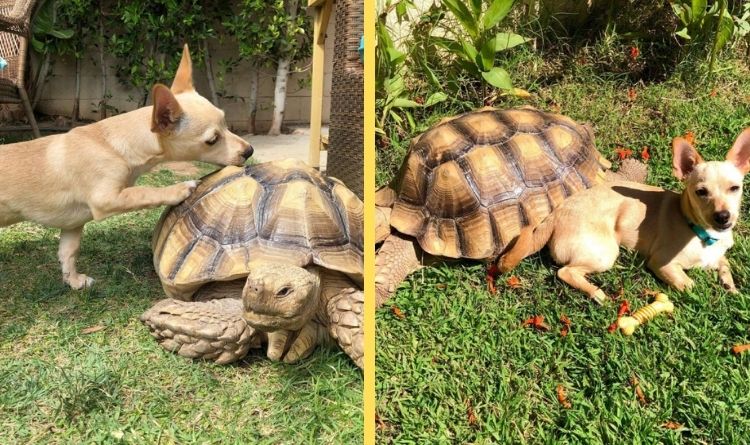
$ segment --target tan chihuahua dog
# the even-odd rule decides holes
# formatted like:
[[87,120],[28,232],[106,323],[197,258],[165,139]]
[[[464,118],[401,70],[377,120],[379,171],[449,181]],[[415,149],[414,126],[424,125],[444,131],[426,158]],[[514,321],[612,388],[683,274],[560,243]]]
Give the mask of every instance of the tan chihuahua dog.
[[197,181],[189,181],[162,188],[132,186],[139,176],[161,162],[180,160],[199,160],[220,165],[242,165],[252,154],[252,146],[228,130],[223,113],[193,89],[191,58],[186,44],[171,89],[158,83],[152,90],[153,105],[122,114],[85,126],[75,128],[65,134],[49,136],[26,142],[0,146],[0,227],[23,221],[33,221],[47,226],[61,228],[58,256],[61,264],[64,282],[76,289],[91,286],[95,280],[76,271],[75,264],[79,251],[83,225],[92,219],[100,220],[119,213],[165,205],[174,205],[187,198],[197,185]]
[[672,141],[674,175],[685,183],[685,189],[681,194],[637,183],[617,182],[601,185],[580,192],[567,199],[536,228],[526,227],[511,250],[500,258],[498,265],[502,273],[511,270],[525,257],[539,251],[547,243],[554,262],[564,266],[556,273],[561,280],[586,293],[601,305],[606,299],[605,293],[586,279],[586,274],[610,270],[619,254],[619,245],[635,250],[645,258],[649,268],[662,280],[680,291],[690,288],[694,283],[683,270],[699,267],[718,270],[720,281],[729,292],[737,293],[725,253],[733,244],[732,229],[738,221],[742,193],[743,177],[750,169],[750,127],[741,133],[723,161],[704,161],[689,142],[679,136]]

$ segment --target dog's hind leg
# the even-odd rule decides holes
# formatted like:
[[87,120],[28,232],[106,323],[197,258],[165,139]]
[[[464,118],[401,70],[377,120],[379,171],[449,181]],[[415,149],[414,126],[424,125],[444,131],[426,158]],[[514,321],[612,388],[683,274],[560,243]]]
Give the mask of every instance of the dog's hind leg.
[[586,278],[586,274],[593,272],[595,272],[589,268],[584,266],[565,266],[558,270],[557,275],[560,279],[571,286],[584,292],[590,296],[595,301],[600,304],[604,304],[607,299],[606,294],[601,289],[589,282]]
[[90,287],[94,284],[94,279],[83,274],[77,273],[75,263],[79,253],[83,226],[73,229],[63,229],[61,232],[58,256],[62,269],[63,277],[63,281],[72,288],[78,290],[86,287]]

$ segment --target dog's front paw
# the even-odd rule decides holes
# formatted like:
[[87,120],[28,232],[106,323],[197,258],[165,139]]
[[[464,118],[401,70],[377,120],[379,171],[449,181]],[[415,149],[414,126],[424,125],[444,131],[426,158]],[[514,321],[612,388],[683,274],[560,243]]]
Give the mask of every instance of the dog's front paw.
[[174,187],[178,190],[177,191],[174,201],[170,204],[175,205],[180,203],[189,197],[200,183],[200,181],[196,180],[187,181],[177,184],[176,183]]
[[723,288],[728,292],[732,294],[738,294],[739,292],[734,283],[730,283],[724,282],[726,283],[722,283]]
[[692,279],[688,278],[686,278],[684,282],[682,284],[682,288],[681,290],[687,291],[693,288],[695,283],[694,282]]
[[73,276],[64,277],[64,282],[70,286],[73,290],[79,290],[92,287],[96,281],[94,279],[83,274],[77,274]]

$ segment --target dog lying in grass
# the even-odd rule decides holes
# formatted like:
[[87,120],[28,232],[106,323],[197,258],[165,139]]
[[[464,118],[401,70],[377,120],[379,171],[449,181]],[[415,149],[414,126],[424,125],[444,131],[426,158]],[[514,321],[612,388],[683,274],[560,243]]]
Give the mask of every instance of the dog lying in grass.
[[75,128],[65,134],[55,135],[24,142],[0,146],[0,227],[23,221],[33,221],[49,227],[61,228],[58,256],[62,269],[63,281],[76,290],[92,285],[95,280],[75,270],[84,224],[92,220],[100,220],[119,213],[165,205],[174,205],[184,200],[196,187],[197,181],[188,181],[161,188],[133,186],[139,176],[161,162],[198,160],[220,165],[242,165],[252,154],[252,146],[227,128],[223,112],[197,93],[193,88],[191,58],[186,44],[171,89],[158,83],[152,90],[153,106],[145,107],[88,125]]
[[739,135],[723,161],[704,161],[691,144],[680,136],[673,140],[673,174],[685,184],[682,194],[642,184],[627,182],[607,183],[578,193],[567,199],[539,225],[523,229],[514,246],[499,261],[500,272],[511,271],[521,260],[548,245],[554,262],[563,266],[557,273],[558,277],[573,287],[582,291],[601,304],[607,299],[605,293],[586,279],[587,274],[609,270],[619,255],[619,246],[635,250],[646,259],[647,265],[660,279],[680,291],[688,289],[694,284],[684,270],[698,267],[718,270],[720,280],[725,289],[733,293],[737,292],[725,253],[733,244],[732,230],[738,221],[742,194],[743,177],[750,169],[750,127]]

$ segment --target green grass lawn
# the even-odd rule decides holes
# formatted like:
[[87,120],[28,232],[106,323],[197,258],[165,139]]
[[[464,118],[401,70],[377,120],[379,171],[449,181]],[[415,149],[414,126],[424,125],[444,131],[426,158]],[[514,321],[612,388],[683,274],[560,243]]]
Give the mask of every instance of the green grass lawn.
[[[73,292],[63,285],[56,256],[59,231],[24,223],[0,230],[0,444],[56,443],[199,443],[203,444],[250,443],[362,443],[362,375],[346,355],[334,349],[319,348],[311,358],[297,365],[273,364],[258,350],[237,364],[224,366],[182,358],[161,349],[138,320],[139,315],[164,295],[153,268],[150,245],[151,234],[162,209],[129,213],[86,226],[78,269],[98,279],[94,289]],[[138,184],[166,185],[187,179],[165,170],[143,176]],[[87,335],[86,328],[102,328]]]
[[[690,271],[697,284],[689,293],[673,292],[651,274],[637,256],[625,252],[612,270],[591,278],[611,296],[622,289],[633,310],[649,303],[644,290],[666,291],[677,307],[673,317],[660,316],[628,338],[606,331],[616,317],[618,301],[600,307],[556,278],[557,268],[545,252],[528,258],[512,273],[520,279],[520,288],[511,288],[501,276],[497,296],[487,293],[483,264],[462,262],[421,269],[410,277],[387,304],[377,312],[377,389],[378,437],[384,443],[584,443],[746,443],[750,435],[750,353],[737,357],[730,353],[731,345],[750,342],[750,218],[747,214],[750,191],[746,187],[743,220],[735,230],[735,247],[728,253],[740,294],[731,296],[722,289],[714,272]],[[567,75],[553,84],[531,86],[536,97],[528,103],[542,109],[553,110],[594,125],[598,149],[613,161],[617,144],[633,150],[637,158],[643,146],[650,147],[649,182],[674,189],[680,185],[671,175],[671,138],[692,130],[698,151],[708,160],[722,159],[741,129],[750,126],[750,73],[746,65],[726,61],[711,84],[687,85],[675,79],[661,83],[637,84],[580,73]],[[390,153],[379,153],[378,181],[383,184],[393,175],[395,162],[406,149],[410,135],[392,135]],[[521,325],[531,315],[543,315],[552,330],[543,333]],[[557,385],[562,385],[572,406],[566,410],[557,399]],[[641,404],[629,381],[635,375],[647,401]],[[570,335],[560,336],[562,314],[572,321]],[[423,122],[416,134],[448,112],[445,108]],[[661,425],[671,421],[683,426],[675,431]],[[636,91],[634,101],[627,96],[631,86]],[[403,319],[395,315],[391,305],[400,309]],[[499,106],[522,102],[512,100]]]

